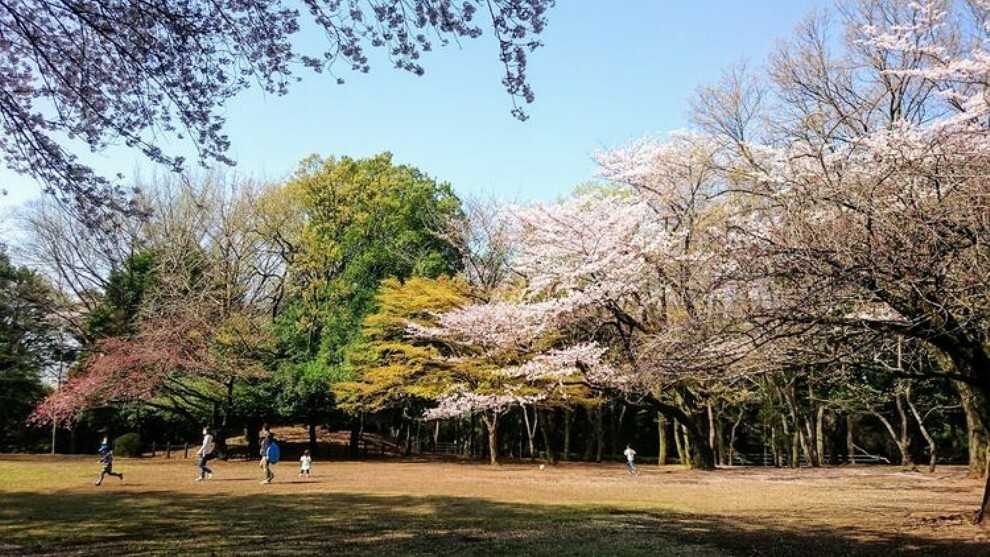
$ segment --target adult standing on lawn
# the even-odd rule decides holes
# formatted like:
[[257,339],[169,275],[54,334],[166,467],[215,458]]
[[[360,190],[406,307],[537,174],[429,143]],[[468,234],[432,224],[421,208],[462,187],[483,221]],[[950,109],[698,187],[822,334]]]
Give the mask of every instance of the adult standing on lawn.
[[260,467],[264,470],[265,479],[260,484],[270,484],[274,477],[274,474],[271,469],[271,464],[269,457],[269,448],[274,442],[274,436],[270,430],[268,423],[264,424],[260,436],[261,440],[260,457],[261,455]]
[[198,452],[199,462],[200,474],[196,481],[202,481],[213,475],[212,471],[207,465],[208,461],[214,458],[215,444],[213,434],[208,426],[203,428],[203,442],[201,447]]

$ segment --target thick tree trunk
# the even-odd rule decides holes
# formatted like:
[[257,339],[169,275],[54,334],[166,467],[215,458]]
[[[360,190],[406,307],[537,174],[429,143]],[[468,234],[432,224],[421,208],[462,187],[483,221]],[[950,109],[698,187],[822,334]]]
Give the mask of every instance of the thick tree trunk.
[[261,425],[258,420],[254,419],[248,421],[245,431],[245,437],[247,441],[249,457],[253,458],[259,454],[260,449],[259,436],[259,432]]
[[310,423],[308,426],[309,440],[309,448],[310,452],[313,456],[317,455],[317,425],[314,423]]
[[988,450],[988,427],[990,427],[990,397],[985,389],[981,389],[970,385],[957,382],[957,388],[960,394],[963,408],[966,416],[968,430],[969,450],[969,472],[971,477],[981,474],[986,478],[982,503],[972,519],[974,523],[981,523],[986,513],[990,511],[990,471],[987,464],[990,457]]
[[969,477],[980,478],[986,474],[986,465],[989,434],[980,415],[979,398],[977,393],[972,386],[961,382],[955,382],[960,398],[962,407],[966,418],[969,461]]
[[715,456],[704,435],[694,419],[676,406],[662,402],[653,397],[648,397],[646,400],[655,410],[664,414],[668,417],[680,422],[686,434],[685,445],[685,450],[690,456],[691,467],[700,470],[715,470]]

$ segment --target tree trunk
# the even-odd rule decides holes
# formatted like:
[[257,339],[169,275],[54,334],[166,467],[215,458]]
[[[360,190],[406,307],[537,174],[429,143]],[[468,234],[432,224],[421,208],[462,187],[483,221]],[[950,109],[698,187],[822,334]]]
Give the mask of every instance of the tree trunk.
[[488,447],[491,465],[499,465],[498,453],[499,455],[498,447],[499,443],[498,436],[498,415],[494,413],[490,415],[487,413],[482,414],[482,419],[487,429],[488,435]]
[[824,405],[819,405],[816,413],[815,432],[817,460],[818,460],[817,465],[820,466],[825,464],[825,443],[824,420],[825,409]]
[[708,422],[708,445],[712,450],[714,459],[717,461],[719,459],[718,442],[718,434],[716,424],[716,419],[714,415],[713,406],[710,400],[706,404],[706,410]]
[[934,473],[936,470],[937,448],[935,441],[925,426],[923,419],[910,397],[910,386],[906,392],[905,399],[916,421],[923,436],[928,444],[930,453],[929,462],[929,473]]
[[969,463],[969,476],[975,478],[982,478],[986,472],[986,457],[990,436],[981,419],[977,393],[970,385],[960,382],[954,382],[959,393],[962,406],[966,418],[967,428]]
[[771,438],[771,444],[774,467],[781,467],[781,456],[779,451],[777,438],[776,435],[776,426],[772,425],[770,426]]
[[309,439],[309,448],[310,452],[313,456],[317,455],[317,426],[315,423],[311,423],[308,425]]
[[556,464],[557,458],[553,443],[555,430],[554,415],[554,408],[540,410],[540,414],[542,415],[541,426],[544,441],[547,463],[552,464]]
[[700,470],[715,470],[715,456],[705,437],[693,418],[676,406],[662,402],[653,397],[648,397],[644,399],[658,411],[679,422],[686,434],[684,448],[690,457],[691,467]]
[[[883,415],[875,411],[870,411],[884,426],[894,441],[901,455],[901,466],[904,468],[915,468],[909,451],[909,440],[905,441],[903,437],[898,435],[893,426]],[[902,423],[901,433],[904,434],[905,428]]]
[[690,466],[689,459],[682,440],[682,429],[678,421],[674,420],[673,423],[673,431],[676,448],[680,464],[686,466]]
[[564,440],[563,453],[562,457],[565,461],[569,460],[571,448],[571,430],[575,416],[575,412],[570,407],[564,407]]
[[583,457],[583,461],[591,461],[594,453],[595,427],[594,409],[584,405],[585,417],[586,415],[585,426],[585,449]]
[[245,431],[245,437],[247,441],[249,456],[252,458],[259,454],[260,449],[259,436],[259,430],[261,425],[256,418],[248,421]]
[[603,405],[599,405],[596,410],[595,432],[596,434],[596,456],[595,461],[600,463],[602,460],[602,455],[604,447],[604,431],[603,414],[604,412]]
[[351,427],[349,443],[349,451],[351,456],[358,456],[361,439],[363,435],[363,413],[357,418],[353,418],[351,421]]
[[527,435],[529,451],[529,456],[531,460],[535,460],[536,456],[534,442],[538,423],[537,412],[535,406],[534,409],[533,420],[531,424],[526,406],[520,406],[523,416]]
[[855,423],[855,419],[854,415],[850,414],[846,416],[846,433],[847,457],[849,461],[849,465],[856,465],[855,456],[855,445],[854,441]]
[[730,431],[730,436],[728,448],[728,465],[730,466],[734,465],[735,451],[735,444],[737,433],[737,429],[741,423],[745,413],[745,406],[740,406],[739,413]]
[[666,434],[666,420],[662,413],[657,412],[658,436],[659,447],[658,454],[658,466],[666,465],[668,456],[667,454],[668,450]]

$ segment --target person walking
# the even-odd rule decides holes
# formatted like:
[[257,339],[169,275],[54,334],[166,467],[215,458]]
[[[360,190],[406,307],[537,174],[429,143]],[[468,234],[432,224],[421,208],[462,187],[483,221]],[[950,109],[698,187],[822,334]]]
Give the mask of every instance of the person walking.
[[274,436],[267,423],[263,425],[261,436],[261,443],[260,454],[261,458],[260,465],[264,472],[265,479],[260,483],[264,485],[271,483],[274,478],[274,474],[271,469],[272,463],[270,457],[270,446],[275,443]]
[[630,474],[634,475],[638,475],[638,470],[634,463],[634,459],[636,452],[628,443],[623,453],[626,457],[627,461],[627,467]]
[[205,479],[212,478],[213,472],[207,465],[208,461],[214,458],[215,444],[211,430],[208,426],[203,428],[203,442],[197,454],[199,458],[199,462],[200,474],[196,481],[202,481]]

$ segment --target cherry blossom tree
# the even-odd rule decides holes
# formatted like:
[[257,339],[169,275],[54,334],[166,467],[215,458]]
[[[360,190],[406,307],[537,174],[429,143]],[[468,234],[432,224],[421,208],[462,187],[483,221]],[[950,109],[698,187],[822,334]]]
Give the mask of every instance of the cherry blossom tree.
[[[80,216],[91,226],[102,225],[109,209],[141,213],[120,183],[100,175],[79,159],[79,152],[100,152],[117,143],[140,151],[151,160],[178,171],[186,166],[183,158],[163,148],[161,137],[193,143],[202,162],[234,163],[227,154],[231,141],[224,133],[223,106],[234,96],[253,84],[272,94],[286,94],[302,69],[331,73],[342,65],[360,73],[371,69],[370,52],[381,51],[396,68],[419,76],[424,73],[424,56],[438,46],[481,36],[486,27],[493,33],[504,72],[503,85],[512,98],[514,116],[526,119],[522,105],[535,99],[527,77],[527,55],[540,46],[538,37],[544,30],[553,0],[501,0],[456,2],[452,0],[308,0],[295,4],[283,1],[253,0],[190,1],[74,0],[54,3],[40,0],[12,0],[0,6],[4,48],[0,54],[0,127],[0,155],[8,168],[40,180],[49,193],[78,207]],[[323,35],[324,47],[314,51],[302,51],[295,38],[307,27]]]
[[[715,165],[727,191],[737,192],[740,217],[728,238],[739,279],[760,287],[763,295],[750,298],[750,320],[763,336],[807,335],[826,327],[841,330],[860,341],[871,333],[878,342],[897,334],[923,343],[952,363],[947,367],[928,367],[924,373],[956,380],[974,427],[985,433],[990,422],[990,356],[986,331],[990,312],[985,287],[988,270],[987,172],[990,155],[986,139],[986,4],[939,1],[909,2],[867,1],[848,4],[841,13],[845,30],[835,50],[828,17],[811,16],[770,59],[765,78],[738,69],[729,72],[721,82],[700,91],[696,121],[720,151]],[[970,461],[975,473],[983,471],[985,443],[974,443]]]

